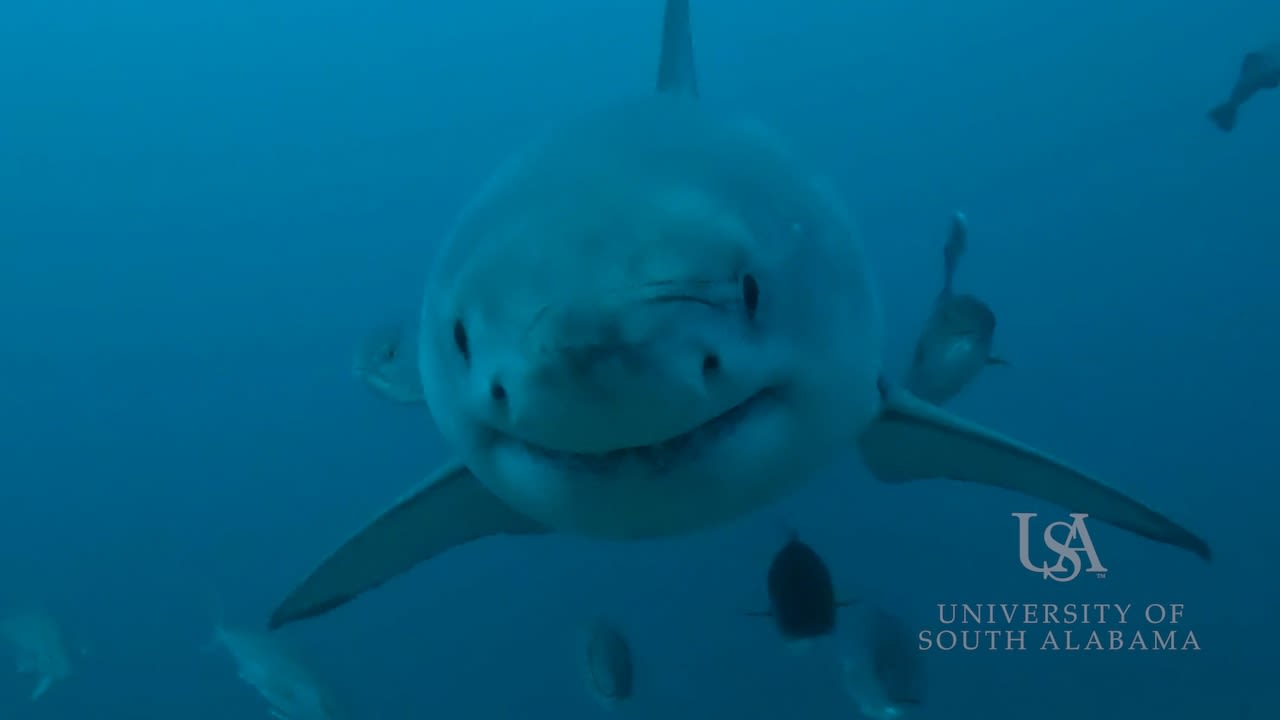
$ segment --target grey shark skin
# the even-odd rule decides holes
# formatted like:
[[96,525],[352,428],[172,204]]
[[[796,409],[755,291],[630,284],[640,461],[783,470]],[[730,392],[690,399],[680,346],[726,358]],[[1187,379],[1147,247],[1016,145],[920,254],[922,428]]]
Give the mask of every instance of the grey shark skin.
[[417,364],[416,340],[410,330],[399,324],[389,324],[378,328],[368,336],[357,350],[353,366],[354,373],[358,379],[378,396],[399,404],[417,405],[425,402]]
[[995,314],[985,302],[971,294],[956,294],[953,289],[954,275],[960,259],[967,248],[968,227],[966,218],[961,212],[953,216],[950,235],[944,249],[944,281],[929,317],[919,336],[905,382],[906,388],[919,397],[940,406],[948,402],[976,379],[983,369],[991,365],[1006,365],[1005,361],[992,354],[996,324]]
[[1237,78],[1230,94],[1226,100],[1209,111],[1208,118],[1222,131],[1229,132],[1235,128],[1239,108],[1260,91],[1280,87],[1280,41],[1260,50],[1248,53],[1243,59]]
[[786,496],[856,445],[874,476],[888,482],[944,477],[1006,488],[1053,502],[1208,558],[1208,544],[1171,520],[1055,459],[921,401],[883,379],[880,308],[860,243],[842,206],[756,124],[717,114],[697,101],[687,0],[667,0],[657,93],[607,108],[551,133],[501,170],[465,210],[440,250],[425,289],[418,335],[420,372],[428,409],[456,457],[348,540],[304,579],[271,614],[271,628],[323,613],[451,548],[485,537],[559,532],[619,540],[672,536],[724,523]]

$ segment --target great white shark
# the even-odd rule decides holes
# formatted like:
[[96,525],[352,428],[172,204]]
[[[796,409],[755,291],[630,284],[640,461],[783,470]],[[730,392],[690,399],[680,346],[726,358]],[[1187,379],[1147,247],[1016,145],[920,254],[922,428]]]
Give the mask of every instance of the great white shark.
[[941,477],[1004,488],[1047,501],[1210,559],[1207,541],[1158,512],[1049,455],[927,403],[889,381],[883,371],[881,310],[860,239],[843,204],[758,123],[718,112],[699,100],[687,0],[666,0],[656,92],[604,108],[551,132],[502,167],[463,212],[442,245],[429,274],[416,333],[418,373],[425,404],[455,456],[343,544],[303,580],[270,615],[270,628],[324,613],[451,548],[485,537],[557,532],[620,540],[673,536],[715,526],[770,504],[803,485],[843,453],[859,451],[871,474],[888,483]]

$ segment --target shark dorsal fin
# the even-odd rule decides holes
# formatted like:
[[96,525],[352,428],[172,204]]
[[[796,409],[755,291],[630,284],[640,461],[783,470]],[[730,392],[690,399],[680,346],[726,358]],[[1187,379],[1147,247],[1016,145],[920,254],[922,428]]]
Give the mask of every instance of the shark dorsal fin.
[[690,26],[689,0],[666,0],[663,23],[662,42],[656,91],[663,94],[681,95],[697,99],[698,94],[692,36]]

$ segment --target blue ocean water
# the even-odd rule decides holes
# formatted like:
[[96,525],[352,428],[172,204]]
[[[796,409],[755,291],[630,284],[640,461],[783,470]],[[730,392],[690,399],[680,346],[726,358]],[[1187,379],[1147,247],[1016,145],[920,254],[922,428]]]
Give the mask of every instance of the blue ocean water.
[[[1206,535],[1216,550],[1212,564],[1097,523],[1090,530],[1111,572],[1059,586],[1019,566],[1014,511],[1059,512],[1004,492],[936,481],[889,487],[871,480],[852,455],[788,501],[726,527],[683,538],[623,545],[560,537],[489,540],[454,551],[329,615],[285,629],[360,717],[599,717],[578,676],[574,628],[600,614],[629,630],[638,660],[637,697],[620,712],[639,717],[845,717],[853,714],[830,656],[787,654],[769,624],[742,614],[765,604],[763,572],[787,525],[824,553],[840,586],[873,595],[921,628],[938,625],[938,603],[1181,603],[1199,652],[930,652],[930,692],[919,718],[1275,717],[1277,700],[1262,693],[1277,638],[1275,405],[1280,221],[1280,94],[1259,94],[1227,135],[1204,116],[1230,90],[1244,53],[1280,36],[1280,6],[1261,0],[1119,4],[815,0],[799,3],[694,1],[693,19],[704,100],[761,117],[832,180],[858,217],[882,292],[894,368],[902,367],[939,283],[937,258],[951,212],[969,216],[972,246],[957,283],[984,296],[999,316],[996,346],[1012,365],[986,372],[952,407],[1089,469]],[[32,704],[29,678],[0,670],[0,718],[265,717],[262,703],[222,656],[202,652],[215,620],[210,587],[229,620],[257,626],[306,570],[448,455],[424,411],[376,399],[351,377],[351,352],[374,325],[414,315],[433,250],[463,205],[500,161],[550,125],[651,87],[661,10],[658,0],[436,3],[236,1],[200,4],[11,0],[0,7],[0,494],[0,604],[39,603],[60,619],[77,653],[75,673]]]

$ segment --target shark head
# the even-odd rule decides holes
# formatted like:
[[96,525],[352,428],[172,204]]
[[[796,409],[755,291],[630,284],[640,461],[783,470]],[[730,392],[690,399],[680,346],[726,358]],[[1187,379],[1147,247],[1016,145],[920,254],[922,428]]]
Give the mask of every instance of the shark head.
[[661,535],[702,526],[766,502],[807,477],[874,416],[881,341],[874,296],[862,262],[860,245],[838,203],[795,167],[788,155],[756,126],[723,120],[685,97],[660,96],[602,112],[564,130],[513,162],[462,216],[430,277],[419,332],[420,367],[426,401],[439,428],[482,482],[512,507],[549,527],[617,537]]
[[875,380],[881,363],[879,314],[859,243],[841,207],[758,125],[710,112],[698,103],[687,0],[667,2],[656,93],[597,112],[562,128],[510,162],[466,210],[443,246],[427,284],[419,334],[419,364],[424,396],[438,427],[479,481],[512,509],[550,529],[621,539],[675,534],[721,522],[772,501],[826,463],[878,412]]

